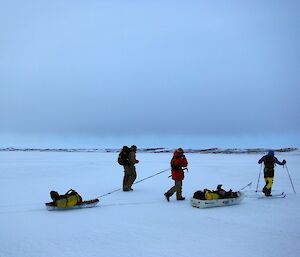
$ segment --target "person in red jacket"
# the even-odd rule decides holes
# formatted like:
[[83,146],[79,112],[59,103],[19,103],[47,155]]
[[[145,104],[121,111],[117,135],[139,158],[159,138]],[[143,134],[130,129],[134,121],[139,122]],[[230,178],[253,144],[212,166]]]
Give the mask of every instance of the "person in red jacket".
[[171,188],[164,194],[167,200],[168,201],[169,201],[171,196],[176,192],[176,199],[179,200],[185,200],[185,197],[182,197],[182,182],[184,178],[184,169],[188,166],[188,162],[184,154],[183,148],[179,148],[174,152],[173,157],[170,163],[171,165],[171,176],[174,181],[175,181],[175,185]]

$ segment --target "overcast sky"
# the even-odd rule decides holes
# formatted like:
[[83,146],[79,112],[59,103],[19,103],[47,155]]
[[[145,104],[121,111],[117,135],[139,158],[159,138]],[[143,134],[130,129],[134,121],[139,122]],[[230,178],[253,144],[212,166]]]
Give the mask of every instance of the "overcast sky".
[[112,146],[135,143],[145,146],[173,146],[180,144],[186,147],[243,146],[300,146],[300,1],[294,0],[222,0],[218,1],[134,0],[43,0],[0,0],[0,140],[0,147],[23,145],[34,146],[40,144],[52,146],[58,145],[77,146],[81,142],[87,146]]

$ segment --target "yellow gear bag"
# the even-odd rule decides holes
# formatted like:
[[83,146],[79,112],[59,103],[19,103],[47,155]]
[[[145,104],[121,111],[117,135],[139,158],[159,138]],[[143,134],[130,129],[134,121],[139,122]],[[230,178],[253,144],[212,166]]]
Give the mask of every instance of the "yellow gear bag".
[[205,194],[205,199],[208,200],[214,200],[219,199],[219,195],[215,193],[213,193],[206,191]]
[[80,202],[80,199],[78,194],[74,195],[67,196],[64,198],[60,199],[56,201],[56,204],[58,208],[70,208],[74,206],[79,202]]

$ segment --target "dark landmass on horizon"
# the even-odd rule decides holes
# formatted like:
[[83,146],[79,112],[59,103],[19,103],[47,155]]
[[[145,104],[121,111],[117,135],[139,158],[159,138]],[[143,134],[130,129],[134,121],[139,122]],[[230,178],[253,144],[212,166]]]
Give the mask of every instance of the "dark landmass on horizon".
[[[0,151],[11,151],[34,152],[89,152],[110,153],[115,153],[120,152],[121,148],[13,148],[9,147],[7,148],[0,148]],[[247,149],[239,148],[210,148],[206,149],[184,149],[185,153],[211,154],[249,154],[264,153],[269,151],[271,149],[264,148],[245,148]],[[176,149],[172,148],[156,147],[158,148],[139,148],[137,152],[144,153],[171,153]],[[272,149],[275,152],[293,152],[298,150],[298,148],[280,148],[276,149]]]

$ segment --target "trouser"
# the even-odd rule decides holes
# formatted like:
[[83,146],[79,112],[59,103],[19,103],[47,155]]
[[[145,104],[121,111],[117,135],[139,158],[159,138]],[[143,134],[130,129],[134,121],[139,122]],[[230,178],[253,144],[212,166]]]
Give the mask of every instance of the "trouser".
[[265,185],[263,189],[264,194],[266,195],[270,195],[271,193],[271,189],[273,184],[274,172],[274,167],[264,167],[264,179],[266,184]]
[[125,168],[123,182],[123,190],[130,190],[133,184],[137,177],[136,170],[135,166],[133,165],[127,165],[123,168]]
[[123,183],[123,191],[127,189],[126,187],[128,182],[129,176],[127,171],[126,170],[126,166],[124,166],[124,170]]
[[170,197],[171,196],[176,192],[176,198],[178,199],[182,198],[182,180],[175,180],[175,185],[167,191],[167,193]]
[[273,177],[265,177],[264,179],[266,184],[265,185],[263,189],[263,191],[266,195],[270,195],[271,193],[271,191],[273,183]]

